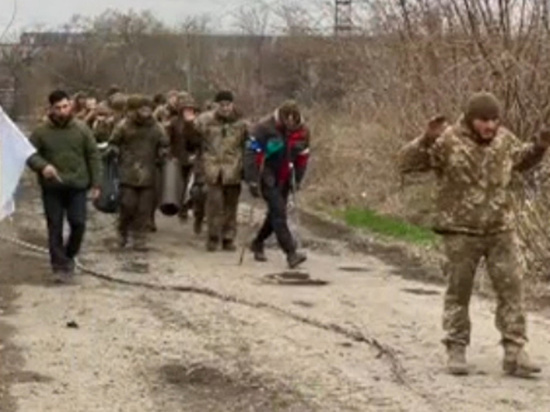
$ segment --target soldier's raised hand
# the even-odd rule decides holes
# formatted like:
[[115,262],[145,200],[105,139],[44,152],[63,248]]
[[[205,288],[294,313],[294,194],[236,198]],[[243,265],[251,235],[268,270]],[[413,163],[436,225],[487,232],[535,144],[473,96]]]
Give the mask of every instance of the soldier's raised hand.
[[187,122],[193,122],[196,118],[196,113],[194,109],[192,108],[185,108],[183,112],[184,121]]
[[425,142],[429,144],[433,143],[445,130],[448,126],[448,123],[446,117],[442,115],[438,115],[429,121],[424,135]]

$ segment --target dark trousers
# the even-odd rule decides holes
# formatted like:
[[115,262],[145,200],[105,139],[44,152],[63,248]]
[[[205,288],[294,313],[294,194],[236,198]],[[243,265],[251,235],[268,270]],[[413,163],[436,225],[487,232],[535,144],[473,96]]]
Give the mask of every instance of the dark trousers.
[[[42,195],[44,209],[46,216],[48,229],[49,249],[51,264],[54,271],[61,271],[70,269],[73,264],[73,260],[79,253],[85,232],[87,215],[87,191],[78,189],[66,188],[43,188]],[[65,245],[63,237],[64,221],[66,215],[70,228],[70,234]]]
[[185,165],[181,166],[182,188],[182,192],[180,202],[180,213],[179,211],[180,216],[187,216],[190,204],[189,199],[186,198],[187,190],[192,173],[193,169],[193,165]]
[[254,242],[259,246],[263,247],[264,242],[274,233],[281,248],[287,255],[296,252],[296,246],[288,225],[287,216],[287,208],[288,198],[290,190],[287,185],[282,187],[268,187],[263,189],[263,196],[267,203],[268,210],[263,224]]

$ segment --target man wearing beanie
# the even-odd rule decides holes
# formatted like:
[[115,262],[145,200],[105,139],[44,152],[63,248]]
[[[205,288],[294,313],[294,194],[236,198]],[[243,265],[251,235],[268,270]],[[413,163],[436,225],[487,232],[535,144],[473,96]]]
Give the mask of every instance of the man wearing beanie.
[[240,194],[243,171],[243,159],[244,147],[248,134],[246,125],[235,108],[233,94],[229,91],[221,91],[215,97],[216,109],[202,114],[196,118],[193,112],[188,112],[185,117],[186,123],[194,128],[195,133],[189,134],[194,136],[190,144],[190,150],[195,151],[199,146],[202,156],[202,170],[207,187],[206,218],[208,226],[207,250],[211,252],[216,251],[221,244],[224,251],[236,251],[235,240],[237,228],[237,211]]
[[447,335],[444,341],[447,349],[449,373],[462,376],[469,372],[466,362],[466,347],[470,342],[471,325],[469,315],[469,305],[476,270],[482,258],[486,260],[488,273],[491,278],[497,297],[496,325],[501,333],[504,351],[503,370],[510,375],[526,377],[540,372],[540,368],[531,361],[523,348],[527,341],[522,289],[522,269],[513,221],[511,181],[514,173],[528,170],[541,161],[550,143],[550,130],[544,129],[532,143],[522,143],[508,130],[500,125],[501,107],[496,97],[488,93],[477,93],[470,98],[461,117],[456,124],[449,126],[442,116],[431,120],[424,134],[405,146],[400,153],[401,173],[435,171],[438,185],[436,199],[438,215],[434,230],[442,235],[446,258],[445,273],[448,283],[444,304],[443,325]]
[[147,247],[147,233],[151,215],[156,203],[155,189],[156,171],[156,165],[160,158],[166,156],[169,145],[169,141],[162,127],[153,117],[153,103],[151,99],[140,95],[135,95],[128,98],[127,105],[127,117],[115,129],[110,139],[110,144],[118,148],[119,154],[119,169],[121,190],[119,218],[119,243],[121,248],[126,247],[131,233],[134,242],[133,246],[136,251],[145,251]]
[[[30,140],[37,150],[28,160],[28,165],[38,175],[41,188],[43,205],[48,227],[48,241],[51,266],[57,281],[64,282],[72,279],[75,268],[75,259],[79,252],[85,235],[87,218],[87,193],[90,188],[93,200],[100,196],[100,185],[101,165],[98,150],[91,130],[83,123],[74,118],[68,94],[60,89],[51,93],[48,99],[50,106],[47,118],[32,133]],[[70,227],[70,233],[65,243],[63,237],[65,215]]]
[[268,211],[262,227],[251,245],[251,249],[256,260],[262,262],[267,260],[264,250],[264,242],[274,233],[281,248],[286,254],[289,267],[294,269],[306,260],[306,255],[298,252],[296,243],[289,229],[287,219],[287,208],[289,193],[298,189],[306,171],[309,155],[309,147],[310,135],[309,130],[304,123],[298,104],[294,101],[286,101],[276,111],[259,122],[253,129],[247,144],[247,148],[245,156],[245,177],[250,186],[251,194],[255,197],[263,196],[267,204]]

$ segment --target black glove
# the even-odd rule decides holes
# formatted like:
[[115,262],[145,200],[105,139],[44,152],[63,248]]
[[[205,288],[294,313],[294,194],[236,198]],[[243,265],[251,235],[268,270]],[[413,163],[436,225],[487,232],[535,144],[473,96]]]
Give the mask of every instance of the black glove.
[[260,192],[258,183],[254,183],[249,185],[249,191],[252,197],[257,198],[261,197],[260,196]]

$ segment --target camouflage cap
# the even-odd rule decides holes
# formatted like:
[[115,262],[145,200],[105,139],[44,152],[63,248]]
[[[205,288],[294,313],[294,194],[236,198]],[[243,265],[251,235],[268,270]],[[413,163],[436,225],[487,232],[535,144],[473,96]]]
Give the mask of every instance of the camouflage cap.
[[189,108],[198,109],[198,106],[196,101],[190,93],[185,92],[181,92],[178,96],[178,105],[180,109]]
[[121,89],[118,85],[114,84],[112,84],[109,88],[107,92],[107,97],[110,97],[118,93],[121,93],[122,90]]
[[112,109],[119,111],[125,110],[127,103],[128,97],[125,95],[119,92],[110,97],[109,102],[110,105]]
[[153,108],[154,106],[153,100],[149,97],[144,95],[138,94],[134,94],[129,97],[127,101],[127,106],[128,110],[139,110],[140,108],[147,107]]
[[140,107],[148,107],[152,109],[154,109],[155,105],[152,97],[145,95],[144,97],[143,95],[140,103]]
[[470,124],[476,119],[493,120],[500,118],[501,106],[499,101],[493,93],[483,92],[479,92],[471,96],[466,105],[464,112],[464,117],[467,123]]
[[127,100],[127,109],[130,110],[137,110],[142,107],[143,96],[138,94],[134,94],[134,95],[129,96]]

